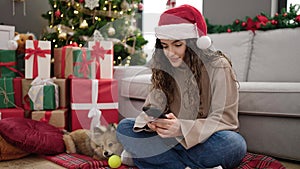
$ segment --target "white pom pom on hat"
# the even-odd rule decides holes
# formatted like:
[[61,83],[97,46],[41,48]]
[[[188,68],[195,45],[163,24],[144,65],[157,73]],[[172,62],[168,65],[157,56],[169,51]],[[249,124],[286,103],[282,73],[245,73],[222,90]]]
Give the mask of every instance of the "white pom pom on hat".
[[197,38],[197,44],[198,48],[203,49],[208,49],[212,44],[210,37],[207,36],[207,27],[205,19],[198,9],[192,6],[184,4],[178,7],[173,8],[166,10],[162,15],[161,13],[160,19],[158,25],[155,29],[155,33],[157,38],[162,39],[172,39],[177,40],[193,38]]
[[197,47],[201,49],[207,49],[211,46],[212,42],[211,44],[211,39],[207,36],[202,36],[198,38],[196,44],[197,42]]

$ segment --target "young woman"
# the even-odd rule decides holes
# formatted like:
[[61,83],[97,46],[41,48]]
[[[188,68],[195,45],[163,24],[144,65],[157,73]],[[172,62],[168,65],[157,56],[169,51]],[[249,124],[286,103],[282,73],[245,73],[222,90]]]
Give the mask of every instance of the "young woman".
[[[176,8],[169,9],[161,15],[158,26],[155,30],[157,39],[152,61],[152,88],[144,104],[144,111],[135,119],[123,119],[119,124],[117,130],[117,135],[125,150],[132,155],[135,165],[139,168],[177,168],[212,168],[218,166],[224,168],[233,168],[237,167],[246,153],[246,143],[242,136],[237,132],[239,124],[238,121],[238,86],[236,78],[230,62],[221,52],[212,50],[211,39],[207,36],[207,28],[205,20],[200,12],[194,7],[187,5],[183,5]],[[165,114],[165,118],[159,118],[148,115],[148,107],[160,109]]]

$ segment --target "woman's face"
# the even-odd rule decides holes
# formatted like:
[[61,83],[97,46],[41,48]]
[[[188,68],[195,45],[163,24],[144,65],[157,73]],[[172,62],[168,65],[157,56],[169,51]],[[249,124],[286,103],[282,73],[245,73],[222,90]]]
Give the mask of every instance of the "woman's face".
[[171,40],[161,39],[161,44],[163,48],[164,53],[173,67],[179,67],[183,62],[183,58],[185,57],[186,45],[186,41],[184,40]]

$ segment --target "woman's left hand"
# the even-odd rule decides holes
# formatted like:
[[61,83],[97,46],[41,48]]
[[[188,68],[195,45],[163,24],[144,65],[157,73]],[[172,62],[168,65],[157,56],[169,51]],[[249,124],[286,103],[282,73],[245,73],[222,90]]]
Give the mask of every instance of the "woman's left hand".
[[168,119],[159,118],[150,123],[151,126],[154,126],[150,128],[154,129],[162,138],[174,137],[181,136],[182,136],[181,128],[180,126],[180,122],[173,113],[168,113],[170,114],[166,114],[167,118]]

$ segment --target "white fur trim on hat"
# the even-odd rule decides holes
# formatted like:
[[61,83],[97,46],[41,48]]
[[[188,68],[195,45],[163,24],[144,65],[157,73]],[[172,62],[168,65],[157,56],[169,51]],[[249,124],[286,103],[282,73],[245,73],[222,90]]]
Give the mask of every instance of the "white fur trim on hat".
[[202,36],[198,38],[197,43],[198,48],[202,49],[206,49],[210,47],[212,43],[210,37],[206,36]]
[[183,39],[196,38],[198,37],[198,33],[196,31],[195,26],[196,25],[187,23],[183,23],[181,24],[162,25],[157,27],[156,26],[155,31],[156,37],[160,39],[165,39],[178,40]]

